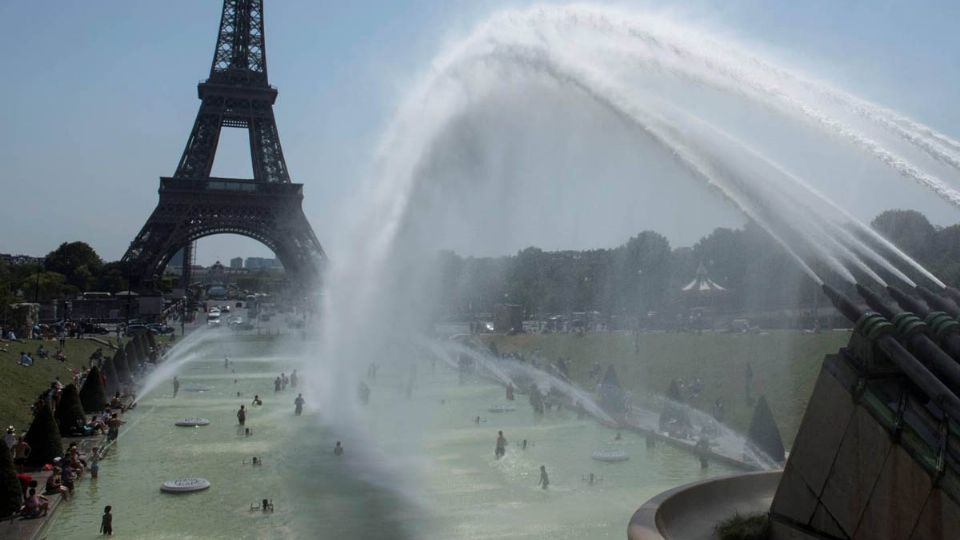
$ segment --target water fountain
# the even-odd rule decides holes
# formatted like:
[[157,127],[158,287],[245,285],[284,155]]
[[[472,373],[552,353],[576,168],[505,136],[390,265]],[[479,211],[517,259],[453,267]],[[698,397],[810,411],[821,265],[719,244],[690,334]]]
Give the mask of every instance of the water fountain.
[[[525,406],[491,420],[480,417],[503,395],[497,383],[459,385],[454,368],[424,374],[423,348],[456,369],[455,355],[469,355],[498,383],[511,384],[519,377],[556,388],[604,423],[615,423],[588,392],[524,363],[492,359],[472,348],[421,338],[436,309],[431,291],[433,253],[451,240],[467,246],[491,213],[510,223],[538,200],[517,200],[510,183],[522,181],[514,171],[547,158],[511,153],[510,114],[559,105],[581,107],[614,123],[636,143],[762,226],[818,285],[850,288],[857,283],[931,287],[938,299],[945,285],[830,199],[822,185],[843,182],[844,168],[815,163],[767,140],[771,129],[821,139],[857,160],[869,159],[900,190],[900,177],[922,186],[946,208],[960,207],[956,172],[960,169],[960,143],[930,128],[830,86],[801,77],[741,47],[660,17],[589,6],[549,6],[499,12],[440,55],[402,103],[383,137],[371,181],[360,190],[346,231],[352,249],[335,250],[329,268],[316,342],[249,342],[229,355],[240,370],[236,376],[221,369],[223,334],[196,332],[146,382],[135,428],[126,431],[115,459],[104,464],[99,482],[54,520],[52,531],[64,535],[92,529],[97,507],[115,497],[118,524],[137,521],[141,537],[296,537],[304,532],[362,538],[390,531],[392,537],[480,537],[621,538],[624,522],[639,500],[677,484],[727,471],[722,465],[703,472],[686,452],[666,447],[651,453],[642,436],[626,433],[621,449],[631,460],[598,464],[590,458],[611,434],[601,423],[560,414],[539,419]],[[275,373],[295,367],[305,374],[306,416],[293,418],[291,394],[270,395],[263,389]],[[213,486],[199,495],[161,498],[155,485],[172,475],[195,476],[200,470]],[[269,395],[252,416],[256,427],[249,438],[234,430],[233,411],[256,392]],[[731,125],[716,101],[744,111],[763,111],[764,125]],[[169,398],[161,385],[176,373],[209,391]],[[492,433],[504,429],[512,443],[504,459],[494,459]],[[201,413],[211,421],[204,429],[182,430],[173,421]],[[536,490],[536,468],[545,462],[552,476],[549,494]],[[600,484],[580,482],[600,467],[619,467]],[[383,368],[377,380],[364,380],[364,370],[374,362]],[[272,512],[248,512],[250,501],[269,501]],[[724,432],[725,444],[742,448],[743,437]],[[372,390],[367,404],[356,398],[361,382]],[[626,415],[640,424],[650,412],[637,408]],[[266,456],[255,470],[243,461],[251,456]],[[170,515],[191,515],[197,519],[173,524]],[[333,455],[333,441],[343,441],[344,455]],[[547,138],[556,123],[534,132]],[[516,436],[533,443],[519,451]]]

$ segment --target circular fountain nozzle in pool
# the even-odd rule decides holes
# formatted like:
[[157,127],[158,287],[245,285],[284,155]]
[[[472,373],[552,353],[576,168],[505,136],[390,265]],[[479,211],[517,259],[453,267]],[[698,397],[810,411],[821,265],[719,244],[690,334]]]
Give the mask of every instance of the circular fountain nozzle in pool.
[[184,478],[180,479],[170,480],[164,482],[161,487],[161,491],[169,493],[183,493],[201,491],[209,488],[211,484],[208,480],[201,478]]
[[185,418],[175,422],[175,426],[186,427],[192,427],[205,426],[210,424],[209,420],[205,418]]
[[598,461],[609,462],[620,462],[629,460],[629,455],[625,452],[618,450],[602,450],[594,452],[591,456],[591,458]]

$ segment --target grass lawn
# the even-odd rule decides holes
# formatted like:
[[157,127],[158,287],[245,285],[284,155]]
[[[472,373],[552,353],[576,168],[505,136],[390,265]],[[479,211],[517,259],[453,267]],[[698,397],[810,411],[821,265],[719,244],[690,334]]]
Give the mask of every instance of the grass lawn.
[[[85,367],[91,354],[99,347],[103,347],[105,355],[112,355],[111,349],[90,339],[66,339],[65,353],[68,361],[62,363],[52,358],[57,349],[57,340],[43,340],[44,347],[50,352],[50,357],[41,360],[35,353],[41,341],[27,340],[21,343],[0,342],[0,409],[0,426],[5,430],[6,426],[13,425],[20,431],[25,431],[32,419],[29,407],[40,393],[47,388],[57,375],[64,384],[69,384],[72,379],[71,369]],[[34,357],[35,363],[29,368],[18,366],[20,351],[27,351]]]
[[849,341],[849,332],[841,331],[806,334],[793,331],[773,331],[763,334],[682,334],[652,333],[640,334],[640,353],[635,352],[633,335],[626,333],[599,333],[582,336],[563,334],[488,336],[484,339],[495,341],[501,353],[539,350],[540,355],[551,360],[563,356],[567,361],[571,377],[585,388],[592,389],[596,381],[587,381],[587,374],[595,361],[604,366],[615,365],[622,385],[641,399],[657,394],[665,394],[672,378],[690,380],[699,376],[705,388],[693,405],[708,412],[715,400],[721,399],[725,406],[727,423],[740,432],[747,431],[752,412],[745,399],[745,369],[749,361],[754,375],[754,396],[766,395],[786,446],[791,447],[810,396],[824,356],[837,351]]

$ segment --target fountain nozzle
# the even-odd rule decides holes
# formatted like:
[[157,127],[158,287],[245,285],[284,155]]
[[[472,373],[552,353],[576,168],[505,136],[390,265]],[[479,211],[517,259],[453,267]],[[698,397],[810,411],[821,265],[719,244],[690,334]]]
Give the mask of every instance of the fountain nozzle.
[[873,291],[859,283],[855,285],[857,291],[870,308],[878,312],[888,319],[893,319],[897,314],[904,312],[899,307],[886,301]]
[[865,312],[828,284],[824,284],[820,287],[824,293],[836,308],[839,311],[850,321],[856,323]]
[[922,300],[894,286],[890,285],[886,288],[890,295],[904,310],[912,312],[922,317],[926,317],[932,309]]
[[926,288],[918,285],[915,289],[920,296],[925,300],[932,309],[945,312],[954,318],[960,317],[960,307],[949,296],[937,294]]

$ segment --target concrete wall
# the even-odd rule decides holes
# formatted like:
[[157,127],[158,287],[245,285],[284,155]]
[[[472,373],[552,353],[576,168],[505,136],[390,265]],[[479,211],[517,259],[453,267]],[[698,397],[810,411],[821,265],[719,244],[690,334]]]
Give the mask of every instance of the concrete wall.
[[960,514],[957,461],[955,437],[945,448],[941,420],[935,407],[914,392],[899,376],[888,374],[868,376],[854,355],[845,349],[841,354],[828,357],[825,361],[771,507],[774,540],[786,540],[816,538],[885,540],[932,540],[960,538]]

